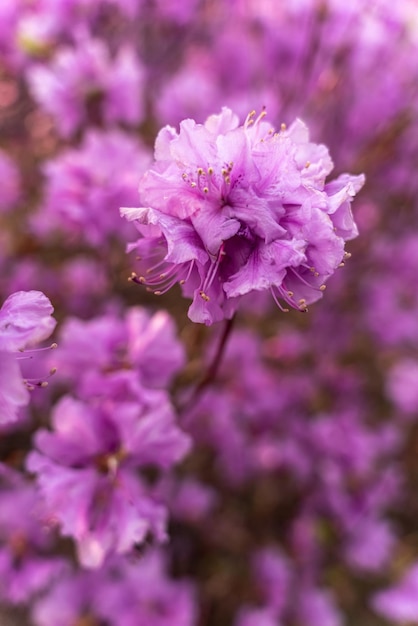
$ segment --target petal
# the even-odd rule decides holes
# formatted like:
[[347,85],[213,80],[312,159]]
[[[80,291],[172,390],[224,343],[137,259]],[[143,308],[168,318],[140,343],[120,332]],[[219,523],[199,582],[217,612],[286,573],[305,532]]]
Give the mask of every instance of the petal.
[[23,382],[19,366],[15,356],[4,352],[0,352],[0,424],[4,424],[18,420],[18,409],[28,404],[30,395]]
[[49,336],[55,328],[56,322],[51,316],[54,310],[49,300],[42,292],[36,291],[21,291],[15,293],[8,297],[0,311],[0,350],[10,351],[21,350],[28,346],[43,340]]
[[302,244],[294,241],[278,240],[269,244],[260,243],[254,250],[243,267],[230,278],[224,285],[224,289],[228,297],[234,297],[239,295],[243,295],[254,289],[259,290],[269,289],[273,285],[280,286],[286,273],[286,268],[290,266],[298,266],[305,260],[305,256],[302,251]]

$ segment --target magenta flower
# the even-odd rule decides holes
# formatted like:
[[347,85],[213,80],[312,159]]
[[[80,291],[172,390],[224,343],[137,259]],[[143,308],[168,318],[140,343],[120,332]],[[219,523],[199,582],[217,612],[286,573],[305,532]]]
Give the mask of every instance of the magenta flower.
[[326,146],[310,143],[306,126],[299,120],[277,132],[262,120],[263,112],[254,122],[254,113],[248,116],[243,126],[239,126],[237,115],[225,107],[219,115],[211,116],[203,126],[189,119],[181,122],[179,134],[168,125],[160,131],[156,141],[154,166],[145,173],[140,182],[141,208],[124,208],[120,210],[127,219],[136,221],[141,237],[130,249],[136,249],[142,259],[143,275],[133,275],[133,280],[145,284],[156,294],[164,293],[176,283],[183,285],[184,295],[194,297],[188,314],[191,320],[209,325],[234,314],[241,296],[252,291],[270,290],[275,301],[283,309],[281,302],[305,312],[307,304],[320,298],[326,282],[343,260],[345,241],[358,235],[350,207],[351,201],[364,182],[364,177],[345,174],[328,184],[324,182],[333,165]]
[[36,291],[19,291],[8,297],[0,310],[0,424],[16,421],[19,408],[28,404],[30,383],[25,385],[22,377],[18,361],[19,356],[23,358],[21,352],[48,337],[55,327],[56,323],[52,316],[53,308],[49,300],[43,293]]
[[77,37],[77,47],[62,46],[49,66],[39,65],[32,67],[28,73],[28,78],[34,98],[54,117],[59,133],[65,137],[69,136],[80,128],[89,119],[89,109],[95,108],[91,104],[97,101],[99,105],[94,115],[110,125],[117,123],[138,124],[143,118],[142,90],[144,77],[144,69],[133,48],[129,45],[120,48],[116,56],[112,58],[104,42],[98,39],[90,39],[83,33]]
[[[129,307],[122,316],[109,313],[86,321],[76,318],[69,318],[62,324],[55,364],[59,367],[61,377],[67,379],[82,397],[89,396],[92,390],[91,385],[93,378],[98,378],[98,388],[104,392],[108,384],[104,385],[104,379],[118,372],[133,372],[135,380],[140,381],[143,386],[149,388],[165,388],[184,365],[185,359],[183,346],[177,338],[174,321],[165,311],[159,311],[151,315],[142,307]],[[98,389],[94,388],[95,395]]]
[[120,218],[117,210],[121,203],[133,202],[137,192],[137,180],[138,174],[145,171],[151,160],[147,149],[139,142],[116,130],[105,132],[90,130],[79,147],[69,149],[44,164],[43,171],[46,179],[45,198],[40,210],[32,221],[35,230],[41,237],[52,232],[65,233],[65,237],[84,241],[94,247],[103,247],[116,235],[123,241],[124,235],[120,232]]
[[176,425],[172,409],[163,392],[149,392],[139,401],[115,401],[110,397],[90,405],[65,396],[56,406],[52,418],[53,431],[39,430],[35,440],[39,452],[32,452],[28,458],[28,469],[38,475],[38,483],[49,513],[60,525],[62,535],[72,537],[76,541],[80,562],[86,567],[99,567],[109,553],[124,554],[143,541],[149,532],[161,542],[166,538],[166,509],[153,495],[152,490],[138,474],[138,469],[150,466],[160,471],[168,470],[185,455],[189,447],[189,439]]
[[397,623],[401,624],[410,623],[415,623],[418,618],[418,566],[415,561],[404,574],[400,581],[392,587],[376,594],[373,599],[373,607],[376,612],[392,623]]
[[52,554],[54,546],[54,535],[51,528],[41,521],[43,511],[33,484],[26,482],[20,474],[13,472],[1,464],[0,471],[2,478],[6,478],[0,490],[0,598],[5,601],[17,604],[28,600],[45,588],[57,574],[62,572],[66,567],[65,560]]
[[113,626],[195,626],[198,622],[198,605],[194,585],[188,579],[172,579],[168,574],[168,563],[162,552],[155,550],[147,550],[137,561],[133,560],[125,564],[120,581],[109,576],[101,590],[100,605],[102,612]]

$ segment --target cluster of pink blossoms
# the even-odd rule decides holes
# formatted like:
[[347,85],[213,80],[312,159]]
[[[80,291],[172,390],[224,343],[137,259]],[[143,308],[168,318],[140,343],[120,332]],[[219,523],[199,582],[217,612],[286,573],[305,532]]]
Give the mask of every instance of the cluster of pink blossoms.
[[164,127],[157,136],[155,147],[155,163],[142,177],[139,188],[142,207],[121,209],[122,215],[135,222],[142,237],[128,248],[138,253],[143,269],[141,275],[133,274],[132,278],[158,294],[164,293],[176,283],[181,283],[184,295],[194,298],[189,310],[190,320],[208,325],[234,315],[241,296],[253,291],[269,290],[280,308],[287,305],[305,312],[308,304],[319,299],[328,279],[343,262],[345,242],[358,234],[351,212],[351,201],[364,183],[364,176],[342,175],[327,184],[326,179],[334,167],[327,148],[310,142],[307,127],[298,119],[288,129],[284,124],[278,133],[264,119],[264,112],[256,118],[253,111],[242,124],[231,110],[224,107],[219,115],[211,115],[203,125],[184,119],[178,133],[170,126]]

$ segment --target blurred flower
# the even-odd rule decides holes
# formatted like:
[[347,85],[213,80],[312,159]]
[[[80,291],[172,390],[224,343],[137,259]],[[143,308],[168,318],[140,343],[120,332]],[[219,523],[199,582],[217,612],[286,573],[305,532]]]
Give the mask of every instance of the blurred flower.
[[7,470],[5,483],[0,490],[0,596],[2,600],[16,604],[29,601],[36,594],[45,589],[52,579],[66,569],[66,560],[62,557],[51,554],[54,543],[54,536],[51,529],[42,520],[43,509],[37,495],[34,485],[26,481],[20,474]]
[[135,545],[143,542],[149,532],[159,541],[166,540],[166,508],[152,496],[152,490],[138,474],[138,469],[150,466],[161,470],[168,469],[182,458],[189,449],[189,439],[176,425],[173,411],[163,392],[146,393],[136,398],[136,402],[113,399],[111,389],[107,399],[89,404],[74,399],[68,396],[63,397],[55,407],[52,416],[53,431],[39,430],[34,442],[39,451],[29,454],[27,468],[38,475],[37,480],[49,515],[58,521],[63,535],[73,537],[77,545],[79,560],[86,567],[99,568],[108,554],[124,554],[130,552]]
[[47,594],[36,602],[32,615],[36,626],[70,626],[102,622],[118,626],[196,626],[197,605],[193,587],[188,581],[171,579],[166,571],[167,567],[161,554],[154,550],[149,550],[143,555],[130,561],[115,558],[106,562],[103,568],[97,571],[81,571],[68,574],[56,582]]
[[132,231],[124,231],[118,209],[121,204],[134,201],[137,195],[137,178],[146,168],[150,161],[148,151],[138,141],[119,131],[102,132],[90,130],[79,147],[62,151],[60,155],[44,164],[43,168],[46,179],[45,199],[37,214],[32,220],[34,231],[41,236],[53,232],[64,233],[66,238],[72,236],[74,240],[83,240],[95,248],[105,246],[111,239],[116,237],[122,240]]
[[386,384],[387,393],[389,397],[403,417],[409,419],[416,419],[418,415],[418,364],[416,360],[411,358],[400,359],[388,372]]
[[413,564],[404,574],[400,581],[392,587],[386,590],[375,594],[372,603],[374,610],[386,619],[399,624],[410,623],[418,621],[418,565]]
[[70,381],[73,389],[84,397],[88,397],[90,391],[94,389],[94,394],[106,389],[106,379],[118,372],[132,373],[136,381],[148,388],[165,388],[184,365],[185,357],[183,346],[176,337],[175,323],[166,311],[159,311],[151,315],[146,309],[139,307],[129,307],[122,316],[110,313],[86,321],[75,318],[69,318],[62,324],[59,339],[59,349],[55,355],[55,362],[59,368],[61,379]]
[[[19,292],[13,294],[7,298],[0,310],[0,424],[17,420],[19,407],[25,406],[29,401],[29,389],[33,386],[30,380],[23,382],[18,360],[28,358],[28,353],[24,354],[25,349],[47,338],[55,328],[56,322],[51,316],[53,312],[53,308],[49,300],[43,293],[36,291]],[[41,384],[40,381],[34,381],[33,384]]]
[[28,69],[28,80],[35,99],[54,117],[58,130],[66,138],[76,131],[90,118],[93,123],[113,124],[121,122],[133,125],[137,124],[142,120],[144,112],[142,105],[144,73],[141,63],[133,48],[128,44],[119,49],[115,57],[111,58],[110,53],[105,43],[97,39],[90,39],[82,34],[75,48],[61,46],[50,65],[38,65]]

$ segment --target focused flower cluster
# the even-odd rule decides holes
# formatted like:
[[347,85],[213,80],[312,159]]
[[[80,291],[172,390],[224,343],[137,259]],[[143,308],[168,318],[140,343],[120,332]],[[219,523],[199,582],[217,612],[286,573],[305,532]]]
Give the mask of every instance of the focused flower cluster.
[[255,112],[248,115],[243,126],[239,126],[239,119],[231,110],[224,108],[221,114],[212,116],[202,126],[188,119],[181,123],[179,134],[171,126],[161,129],[155,144],[155,165],[144,174],[139,185],[140,199],[144,206],[137,209],[122,209],[122,215],[137,222],[142,237],[132,247],[147,266],[142,276],[132,275],[135,281],[146,285],[157,294],[165,293],[174,283],[179,282],[185,294],[194,298],[188,314],[191,320],[209,325],[235,313],[240,297],[254,290],[269,290],[281,310],[281,301],[304,312],[308,304],[320,298],[327,280],[343,262],[345,241],[355,237],[358,232],[351,213],[351,201],[364,182],[364,176],[342,175],[333,182],[324,183],[334,166],[325,146],[310,143],[307,127],[299,119],[287,129],[284,124],[278,133],[264,119],[264,113],[255,119]]

